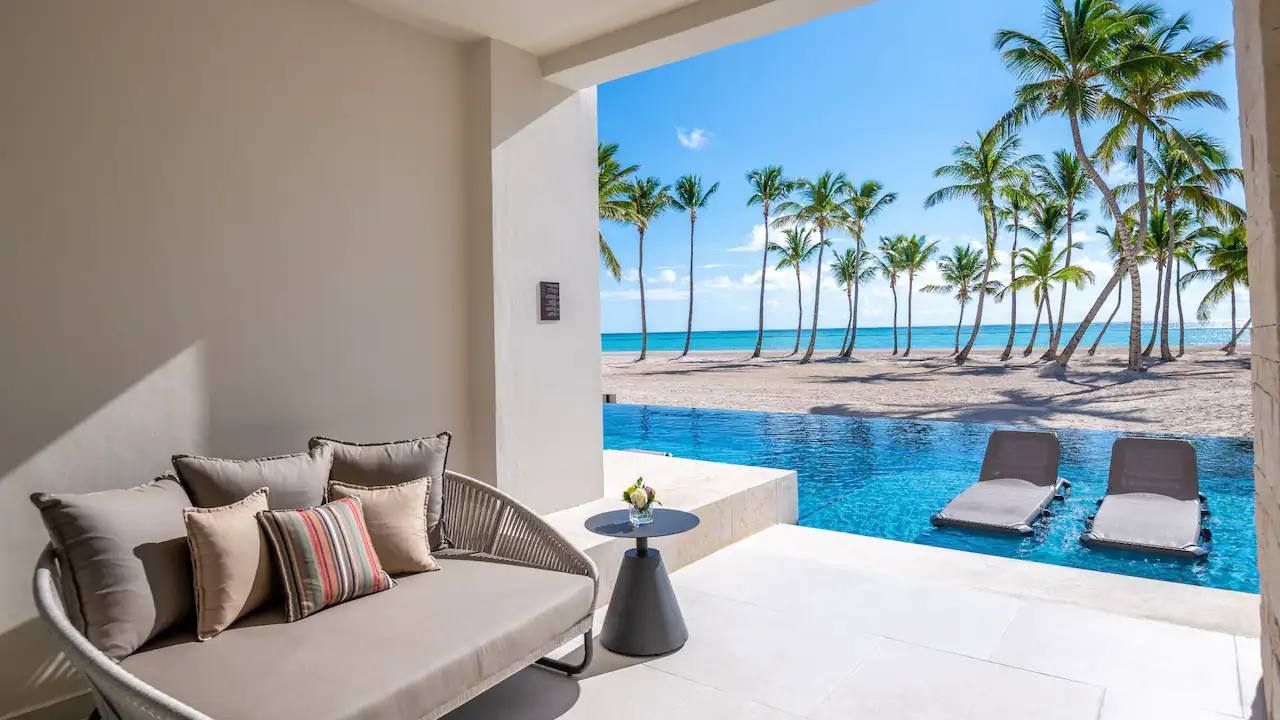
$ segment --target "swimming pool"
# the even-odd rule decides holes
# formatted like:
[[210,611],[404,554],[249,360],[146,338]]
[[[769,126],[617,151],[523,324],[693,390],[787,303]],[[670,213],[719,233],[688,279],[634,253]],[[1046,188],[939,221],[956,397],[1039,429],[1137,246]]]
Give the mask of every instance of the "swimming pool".
[[929,516],[977,479],[988,435],[999,425],[607,404],[603,407],[606,449],[648,449],[693,459],[796,470],[798,474],[800,525],[1053,564],[1254,593],[1258,592],[1253,492],[1253,444],[1250,438],[1184,436],[1197,450],[1201,491],[1207,495],[1212,514],[1206,521],[1213,534],[1212,554],[1205,561],[1195,562],[1081,546],[1077,537],[1105,491],[1111,445],[1122,433],[1085,430],[1057,430],[1062,446],[1060,474],[1074,484],[1067,503],[1054,502],[1052,520],[1039,523],[1035,537],[1026,538],[930,526]]

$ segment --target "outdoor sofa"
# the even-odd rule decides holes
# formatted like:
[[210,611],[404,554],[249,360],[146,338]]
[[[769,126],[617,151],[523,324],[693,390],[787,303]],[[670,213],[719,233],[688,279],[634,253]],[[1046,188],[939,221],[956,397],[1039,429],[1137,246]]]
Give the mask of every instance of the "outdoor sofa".
[[[34,576],[34,595],[39,614],[50,627],[60,649],[88,681],[101,717],[112,719],[244,720],[250,718],[306,718],[310,720],[417,720],[441,716],[534,662],[572,675],[581,672],[591,660],[593,611],[600,583],[592,561],[524,505],[491,486],[456,473],[442,473],[443,520],[452,548],[433,551],[441,570],[397,578],[392,589],[336,605],[296,622],[285,622],[278,602],[247,615],[209,642],[197,642],[192,626],[183,626],[154,638],[119,662],[93,645],[68,614],[61,555],[50,546],[40,557]],[[582,662],[573,666],[544,656],[578,636],[586,636]]]

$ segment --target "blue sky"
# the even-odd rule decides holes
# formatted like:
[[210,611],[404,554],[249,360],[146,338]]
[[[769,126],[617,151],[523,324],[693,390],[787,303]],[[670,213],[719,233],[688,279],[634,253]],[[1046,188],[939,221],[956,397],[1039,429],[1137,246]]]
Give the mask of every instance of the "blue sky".
[[[775,34],[599,86],[599,137],[621,145],[620,158],[669,183],[690,172],[722,186],[697,221],[694,330],[755,328],[760,278],[762,219],[758,209],[745,204],[750,192],[743,174],[753,167],[781,163],[789,176],[813,176],[827,169],[845,171],[854,182],[875,178],[900,198],[867,231],[871,246],[880,235],[923,234],[940,241],[944,254],[956,245],[980,242],[982,218],[972,204],[957,201],[925,211],[922,200],[940,186],[931,173],[949,160],[952,147],[990,125],[1010,106],[1015,83],[992,46],[992,34],[1003,27],[1038,33],[1041,4],[1034,0],[986,0],[974,4],[949,0],[881,0]],[[688,216],[671,210],[652,225],[646,236],[645,271],[650,331],[683,331],[687,317]],[[628,275],[622,284],[601,274],[602,332],[639,332],[637,242],[634,228],[606,223],[603,230]],[[1203,130],[1223,139],[1239,164],[1238,100],[1232,59],[1208,72],[1200,85],[1220,92],[1232,109],[1227,113],[1210,110],[1185,113],[1180,127]],[[1067,321],[1081,320],[1101,287],[1110,261],[1091,229],[1102,220],[1096,194],[1078,240],[1085,242],[1081,264],[1100,273],[1098,285],[1068,296]],[[1231,0],[1163,0],[1169,14],[1192,12],[1195,33],[1232,38]],[[796,322],[795,276],[771,271],[767,274],[766,328],[793,328]],[[1050,118],[1023,132],[1027,151],[1048,155],[1071,144],[1067,122]],[[864,290],[860,322],[872,327],[891,324],[891,300],[886,283],[879,281]],[[959,310],[948,298],[916,294],[915,318],[919,325],[954,324]],[[847,318],[847,302],[823,271],[821,325],[842,328]],[[1185,311],[1192,316],[1206,286],[1192,286],[1184,296]],[[802,283],[806,318],[812,311],[813,267]],[[1008,303],[989,307],[987,322],[1008,322]],[[1105,127],[1086,128],[1086,143],[1091,147]],[[1020,321],[1029,323],[1029,296],[1020,299]],[[1155,284],[1155,268],[1144,269],[1144,290]],[[1227,196],[1243,205],[1243,190],[1237,186]],[[850,247],[848,238],[836,238],[835,250]],[[1229,317],[1225,303],[1215,314],[1215,320]],[[1010,238],[1003,234],[999,242],[1006,256]],[[1240,308],[1241,324],[1248,313],[1246,296]],[[937,275],[931,267],[919,285]],[[1143,313],[1150,317],[1150,294]]]

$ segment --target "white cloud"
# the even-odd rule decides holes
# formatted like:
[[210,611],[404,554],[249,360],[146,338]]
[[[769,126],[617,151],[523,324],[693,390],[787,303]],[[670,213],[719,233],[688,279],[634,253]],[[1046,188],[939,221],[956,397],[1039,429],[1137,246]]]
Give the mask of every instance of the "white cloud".
[[652,282],[659,283],[671,284],[675,283],[678,278],[677,274],[673,269],[668,268],[660,270],[658,276],[646,278]]
[[1103,175],[1105,181],[1112,189],[1119,185],[1136,181],[1137,177],[1136,168],[1130,164],[1121,162],[1104,171]]
[[622,274],[622,280],[628,282],[637,282],[639,279],[639,271],[635,268],[629,268]]
[[710,263],[712,264],[699,265],[697,269],[709,269],[728,268],[741,267],[736,265],[731,264],[717,263]]
[[[645,294],[646,301],[660,301],[687,300],[689,291],[675,288],[659,288],[651,289],[647,288]],[[639,288],[625,290],[609,291],[603,291],[600,296],[602,300],[638,301],[640,297]]]
[[712,134],[701,128],[696,128],[691,131],[686,130],[686,128],[680,127],[676,129],[677,138],[681,145],[687,148],[697,150],[705,147]]
[[726,252],[748,252],[759,253],[763,251],[765,247],[765,225],[762,223],[755,225],[749,235],[746,243],[739,246],[728,248]]

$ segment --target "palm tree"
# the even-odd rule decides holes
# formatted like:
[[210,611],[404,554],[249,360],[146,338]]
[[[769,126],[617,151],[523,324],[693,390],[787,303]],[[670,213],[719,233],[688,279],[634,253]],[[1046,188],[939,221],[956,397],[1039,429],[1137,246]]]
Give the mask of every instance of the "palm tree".
[[694,274],[694,232],[698,210],[705,208],[710,198],[718,191],[719,183],[714,183],[708,188],[704,189],[701,178],[696,175],[686,175],[677,180],[671,205],[677,209],[688,212],[690,221],[689,295],[686,341],[681,357],[687,356],[690,351],[693,314]]
[[[1242,170],[1230,167],[1229,153],[1221,142],[1203,133],[1189,133],[1176,142],[1168,133],[1158,133],[1156,137],[1155,151],[1146,153],[1145,165],[1149,168],[1150,187],[1161,210],[1167,216],[1174,214],[1176,206],[1187,205],[1203,215],[1212,215],[1221,219],[1239,218],[1243,209],[1213,194],[1237,180],[1243,181]],[[1170,234],[1159,236],[1165,243],[1161,256],[1163,261],[1157,306],[1163,306],[1163,312],[1157,312],[1151,340],[1144,351],[1144,355],[1150,355],[1158,327],[1161,340],[1161,358],[1166,361],[1175,359],[1168,344],[1168,332],[1172,282],[1177,253],[1169,250],[1175,246],[1175,224],[1164,222],[1161,229]],[[1123,196],[1132,197],[1137,183],[1132,183],[1115,189]],[[1134,145],[1126,151],[1131,163],[1136,156],[1137,149]]]
[[[983,280],[985,286],[990,280],[998,235],[998,218],[995,202],[995,195],[999,187],[1018,182],[1025,177],[1027,168],[1039,160],[1038,156],[1018,156],[1023,141],[1016,135],[1006,136],[999,127],[979,133],[977,145],[965,142],[954,148],[952,153],[955,163],[935,169],[934,177],[952,179],[956,184],[939,189],[926,198],[924,205],[929,208],[948,200],[965,199],[975,202],[982,213],[986,232],[986,263]],[[981,326],[985,295],[980,293],[975,314],[974,329],[964,349],[956,355],[956,364],[963,364],[972,350]]]
[[[952,254],[937,261],[943,284],[922,286],[922,292],[934,294],[952,294],[960,306],[960,314],[956,328],[954,354],[960,351],[959,341],[967,304],[975,294],[983,289],[982,280],[985,258],[982,250],[961,246],[953,247]],[[996,280],[997,286],[993,288],[986,288],[987,293],[1001,289]]]
[[[1108,252],[1113,262],[1114,274],[1122,278],[1126,273],[1124,266],[1124,258],[1117,234],[1102,225],[1097,225],[1094,232],[1108,240]],[[1097,348],[1119,310],[1123,299],[1122,292],[1117,291],[1117,300],[1115,308],[1094,341],[1087,354],[1091,356],[1095,355]],[[1140,256],[1140,260],[1144,260],[1144,256]]]
[[839,357],[851,358],[856,318],[855,294],[858,286],[874,279],[877,273],[873,257],[868,251],[852,248],[844,251],[835,253],[830,275],[837,281],[839,287],[846,290],[849,307],[849,318]]
[[[1088,200],[1095,188],[1085,174],[1079,161],[1074,154],[1066,150],[1059,150],[1054,153],[1054,159],[1052,167],[1041,164],[1036,166],[1035,175],[1038,183],[1053,200],[1065,206],[1067,249],[1064,262],[1066,266],[1071,266],[1071,250],[1074,245],[1073,228],[1075,222],[1087,219],[1087,213],[1083,210],[1078,214],[1076,210],[1077,203]],[[1059,311],[1056,328],[1051,328],[1049,347],[1043,359],[1050,359],[1056,357],[1063,327],[1068,283],[1063,283],[1060,290]]]
[[1217,227],[1206,228],[1199,233],[1205,238],[1201,241],[1202,254],[1206,257],[1206,267],[1187,273],[1179,282],[1184,286],[1196,280],[1207,280],[1213,282],[1197,310],[1197,319],[1202,322],[1207,321],[1214,307],[1224,299],[1230,298],[1232,338],[1224,348],[1228,356],[1235,353],[1237,339],[1241,333],[1237,333],[1236,288],[1249,286],[1247,245],[1245,222],[1234,222],[1225,228]]
[[[599,189],[598,208],[599,220],[629,223],[629,205],[622,196],[628,177],[639,169],[638,165],[623,166],[614,158],[619,148],[617,143],[598,143],[598,181]],[[599,251],[601,259],[611,276],[617,281],[621,281],[621,267],[613,252],[605,239],[602,230],[599,233]]]
[[[1153,5],[1138,5],[1127,10],[1114,0],[1076,0],[1069,9],[1064,0],[1046,0],[1043,39],[1012,30],[999,30],[994,41],[1008,68],[1024,83],[1015,91],[1015,104],[999,125],[1008,131],[1049,114],[1067,116],[1077,157],[1084,170],[1100,191],[1113,217],[1123,217],[1115,196],[1082,144],[1081,125],[1099,119],[1125,103],[1110,93],[1110,86],[1127,75],[1167,62],[1163,58],[1136,46],[1143,29],[1157,21],[1160,11]],[[1142,371],[1140,328],[1141,316],[1141,285],[1136,262],[1137,248],[1123,222],[1116,226],[1130,275],[1132,299],[1128,369]],[[1059,353],[1058,364],[1064,369],[1094,314],[1089,314],[1074,335],[1066,353]],[[1101,300],[1119,283],[1115,279],[1108,283]],[[1144,177],[1143,167],[1138,167],[1138,178]],[[1101,303],[1095,302],[1094,313]]]
[[[1029,178],[1025,176],[1015,182],[1003,184],[998,191],[1004,204],[1002,210],[1009,223],[1004,228],[1013,233],[1011,257],[1016,257],[1018,252],[1019,233],[1023,227],[1023,222],[1038,200]],[[1010,359],[1015,338],[1017,321],[1017,292],[1010,292],[1011,305],[1010,328],[1008,340],[1000,359],[1005,362]],[[1017,264],[1010,262],[1010,285],[1017,282]]]
[[911,236],[900,236],[898,256],[902,266],[908,275],[908,319],[907,342],[903,357],[908,357],[912,346],[913,324],[913,288],[915,275],[924,270],[927,264],[938,252],[937,241],[929,242],[925,236],[913,235]]
[[651,223],[655,219],[672,204],[669,185],[663,185],[659,179],[651,176],[626,183],[622,191],[627,207],[628,221],[637,228],[639,245],[638,266],[642,329],[642,345],[638,361],[645,361],[647,354],[647,322],[643,266],[645,233]]
[[875,268],[888,282],[893,298],[893,333],[894,345],[892,354],[896,356],[899,352],[898,331],[898,321],[897,280],[903,268],[899,244],[903,236],[893,237],[882,236],[879,241],[880,256],[874,256]]
[[852,187],[845,174],[826,171],[815,180],[797,179],[795,190],[801,197],[800,201],[787,200],[778,207],[779,216],[773,221],[780,226],[805,224],[812,226],[818,230],[818,270],[815,291],[812,328],[808,348],[801,362],[806,363],[812,359],[815,348],[819,314],[820,294],[824,250],[830,243],[826,236],[827,230],[850,229],[852,224],[851,207],[856,201],[852,200]]
[[781,166],[767,166],[747,172],[746,179],[752,188],[753,193],[747,202],[748,206],[761,205],[764,218],[765,248],[763,255],[760,288],[758,336],[752,358],[761,357],[764,320],[765,285],[770,249],[769,230],[771,209],[785,200],[793,189],[793,182],[786,179]]
[[[869,179],[853,190],[850,210],[852,217],[850,225],[852,234],[855,241],[859,262],[854,274],[859,277],[868,269],[861,264],[865,260],[870,260],[872,256],[866,250],[863,238],[867,225],[886,208],[897,200],[897,192],[884,193],[882,184]],[[856,283],[853,288],[850,342],[841,355],[849,358],[856,342],[859,301],[858,293],[860,283]],[[872,268],[870,271],[873,277],[876,271]]]
[[814,229],[805,225],[784,229],[784,244],[771,243],[768,247],[769,251],[778,255],[779,259],[775,269],[794,268],[797,282],[797,294],[798,316],[796,342],[792,355],[798,354],[803,324],[803,315],[801,277],[801,266],[810,260],[814,252],[818,250],[819,244],[813,240]]
[[[1030,251],[1024,247],[1023,253],[1014,258],[1013,264],[1024,270],[1029,267],[1023,256],[1039,259],[1040,264],[1035,266],[1046,274],[1045,279],[1056,269],[1051,267],[1053,258],[1052,252],[1056,239],[1064,232],[1066,211],[1064,204],[1045,195],[1040,195],[1032,209],[1031,223],[1027,231],[1031,236],[1041,242],[1037,254],[1025,255]],[[1051,303],[1041,291],[1046,288],[1034,278],[1029,278],[1018,287],[1026,286],[1035,289],[1034,297],[1037,303],[1037,316],[1030,341],[1023,353],[1024,358],[1032,352],[1037,335],[1040,319],[1047,307],[1049,311],[1049,335],[1053,334],[1053,319]],[[1011,287],[1010,292],[1016,291]]]
[[[1029,345],[1022,355],[1026,356],[1031,353],[1038,330],[1041,310],[1047,315],[1049,326],[1052,327],[1054,322],[1050,294],[1054,283],[1069,283],[1075,285],[1078,289],[1094,279],[1093,273],[1081,267],[1064,265],[1066,249],[1057,249],[1054,238],[1048,237],[1036,248],[1023,248],[1015,260],[1024,274],[1017,279],[1022,288],[1031,288],[1039,305],[1036,322]],[[1012,292],[1012,286],[1005,289]]]

